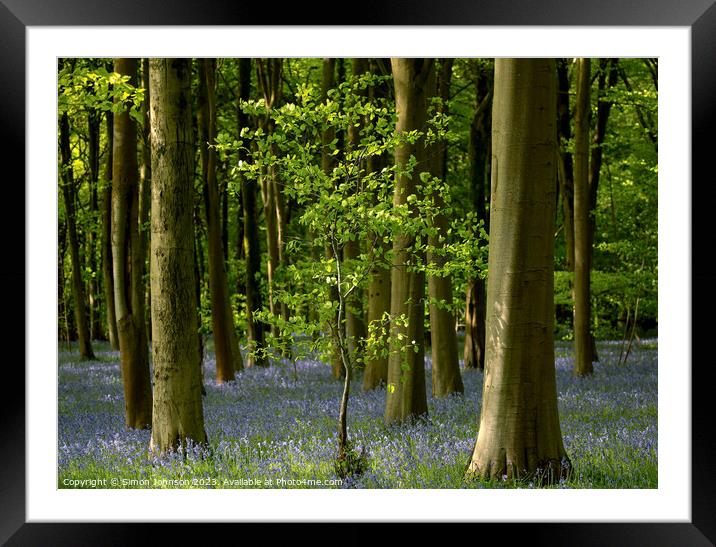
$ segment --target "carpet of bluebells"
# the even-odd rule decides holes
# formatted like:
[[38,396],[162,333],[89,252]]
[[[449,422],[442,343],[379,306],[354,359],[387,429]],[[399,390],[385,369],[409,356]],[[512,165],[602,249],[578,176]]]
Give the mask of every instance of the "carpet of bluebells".
[[[337,416],[342,384],[332,378],[329,366],[315,359],[298,362],[296,381],[291,364],[245,370],[230,384],[218,385],[213,381],[215,362],[210,351],[204,362],[205,385],[204,412],[210,448],[189,447],[182,452],[159,457],[148,456],[149,432],[125,429],[119,355],[101,343],[95,343],[96,360],[79,362],[76,352],[60,346],[59,361],[58,488],[85,488],[104,479],[106,487],[129,488],[256,488],[485,488],[536,487],[528,481],[462,482],[462,475],[476,439],[483,377],[481,371],[463,371],[465,395],[429,400],[429,420],[387,428],[382,422],[386,388],[363,392],[358,378],[354,383],[349,406],[349,437],[357,450],[367,455],[367,470],[359,476],[339,482],[333,465],[337,448]],[[657,342],[652,340],[635,345],[626,365],[618,365],[620,343],[599,341],[594,376],[574,379],[570,344],[557,342],[556,361],[559,408],[565,445],[575,470],[571,478],[555,487],[570,488],[657,488]],[[426,359],[427,390],[430,394],[430,357]]]

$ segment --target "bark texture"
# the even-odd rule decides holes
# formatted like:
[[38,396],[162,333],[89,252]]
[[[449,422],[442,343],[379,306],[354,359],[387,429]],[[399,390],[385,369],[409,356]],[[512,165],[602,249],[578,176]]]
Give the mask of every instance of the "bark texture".
[[[150,378],[148,345],[144,315],[144,269],[146,251],[140,229],[139,206],[139,188],[137,154],[137,126],[127,111],[115,114],[113,132],[112,247],[115,307],[119,340],[121,367],[125,400],[125,419],[128,427],[141,429],[150,427],[152,420],[152,398]],[[114,69],[117,73],[130,76],[130,83],[136,86],[137,59],[115,58]]]
[[[387,424],[401,422],[427,414],[424,360],[424,323],[425,273],[410,268],[411,262],[425,259],[419,256],[410,257],[408,251],[416,242],[416,234],[400,233],[395,236],[393,244],[393,264],[391,274],[391,339],[397,342],[397,346],[391,349],[388,364],[388,370],[385,418]],[[435,84],[429,80],[434,77],[434,59],[394,58],[391,62],[394,80],[397,116],[396,131],[400,134],[415,130],[424,131],[426,122],[428,90]],[[419,172],[428,170],[423,139],[414,144],[404,142],[395,148],[395,164],[400,168],[396,176],[393,204],[397,206],[408,203],[408,196],[418,193]],[[417,164],[411,174],[404,172],[411,156],[415,156]],[[407,319],[407,325],[399,321],[402,316]],[[417,211],[412,209],[411,214],[416,215]]]
[[570,468],[563,444],[558,417],[554,359],[553,260],[555,193],[556,82],[554,61],[549,59],[497,59],[495,63],[495,97],[493,107],[493,143],[490,241],[487,295],[487,341],[483,395],[478,437],[466,473],[467,477],[477,476],[488,479],[515,478],[538,474],[542,480],[552,481],[564,476]]
[[198,443],[206,443],[202,403],[199,350],[193,263],[192,186],[194,150],[191,119],[191,61],[187,59],[150,59],[152,165],[151,220],[151,259],[154,396],[151,449],[160,453],[175,449],[190,439]]

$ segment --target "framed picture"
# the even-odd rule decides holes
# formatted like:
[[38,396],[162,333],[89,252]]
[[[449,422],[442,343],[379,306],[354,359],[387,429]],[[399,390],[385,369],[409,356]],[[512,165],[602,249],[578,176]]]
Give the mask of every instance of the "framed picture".
[[[447,523],[526,523],[509,532],[558,544],[708,545],[716,540],[714,497],[715,454],[708,402],[709,370],[694,351],[707,340],[709,321],[692,314],[691,294],[701,307],[714,302],[709,289],[714,273],[702,249],[712,249],[713,230],[699,223],[698,206],[707,206],[713,193],[706,170],[716,92],[716,7],[693,0],[679,6],[598,2],[585,6],[561,2],[474,5],[463,0],[439,7],[411,3],[409,11],[396,2],[362,5],[351,27],[290,7],[266,20],[260,6],[219,2],[200,6],[185,2],[168,10],[134,1],[102,5],[81,0],[44,4],[35,1],[4,0],[0,8],[0,34],[3,38],[3,149],[7,164],[20,168],[12,180],[27,180],[26,186],[7,184],[13,214],[3,216],[6,234],[16,234],[22,225],[26,238],[8,237],[6,249],[17,266],[3,274],[11,287],[25,286],[25,371],[8,366],[13,389],[1,423],[8,450],[0,452],[0,539],[15,544],[127,543],[139,533],[144,540],[180,538],[184,531],[166,522],[259,522],[344,523],[351,527],[378,522]],[[56,263],[49,259],[44,270],[42,257],[55,253],[57,136],[56,91],[57,57],[138,57],[546,57],[659,57],[659,291],[659,481],[656,490],[533,491],[513,490],[500,497],[481,491],[268,491],[255,492],[196,490],[57,490],[57,315],[46,303],[55,301]],[[19,340],[19,319],[8,316],[6,332]],[[21,309],[20,290],[8,290],[9,308]],[[699,175],[705,180],[699,185],[689,183]],[[164,522],[149,527],[138,522]],[[380,534],[401,533],[390,528]]]

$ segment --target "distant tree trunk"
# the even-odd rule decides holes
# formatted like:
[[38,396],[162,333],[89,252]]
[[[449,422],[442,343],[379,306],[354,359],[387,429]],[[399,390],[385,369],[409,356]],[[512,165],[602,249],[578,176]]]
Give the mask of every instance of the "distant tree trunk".
[[[150,100],[149,77],[149,59],[143,58],[141,66],[141,85],[145,90],[144,100],[142,104],[142,116],[143,120],[142,135],[142,159],[140,171],[139,210],[139,227],[143,253],[146,255],[150,243],[149,214],[151,207],[151,158],[149,106]],[[145,283],[145,325],[149,340],[151,340],[151,283]]]
[[[408,233],[400,233],[395,236],[393,244],[393,266],[391,274],[391,338],[399,341],[400,349],[390,352],[388,366],[388,384],[384,419],[386,423],[402,422],[411,418],[427,414],[424,361],[424,318],[425,274],[421,271],[412,271],[409,267],[413,261],[424,260],[424,257],[410,257],[408,249],[416,243],[416,236]],[[424,131],[426,123],[428,91],[431,87],[430,79],[434,77],[434,59],[394,58],[391,62],[394,79],[397,117],[396,132],[402,134],[415,130]],[[395,149],[395,163],[403,171],[412,155],[418,160],[411,176],[401,173],[396,175],[393,205],[397,206],[406,204],[408,196],[419,191],[415,182],[419,180],[419,172],[427,170],[423,139],[416,144],[402,143]],[[401,316],[407,318],[407,326],[396,320]],[[411,209],[411,214],[416,215],[417,211]]]
[[[281,244],[284,226],[282,225],[283,217],[276,172],[273,166],[264,169],[261,174],[261,189],[266,226],[268,257],[267,267],[269,306],[271,313],[276,316],[282,315],[282,305],[275,298],[276,271],[281,262],[282,254]],[[282,63],[282,59],[256,59],[258,81],[267,109],[270,111],[280,99]],[[259,125],[267,136],[273,132],[274,125],[268,114],[265,118],[259,120]],[[271,331],[274,336],[279,336],[278,328],[272,324]]]
[[[254,182],[243,178],[241,184],[243,235],[242,240],[243,250],[246,260],[246,278],[239,281],[245,290],[246,300],[247,326],[247,335],[250,351],[247,357],[247,367],[256,366],[268,366],[268,361],[262,351],[265,347],[264,333],[265,325],[256,319],[254,313],[263,309],[263,303],[259,278],[261,274],[261,261],[259,235],[257,223],[256,200],[256,186]],[[243,101],[250,99],[251,77],[251,59],[247,58],[238,59],[239,71],[239,80],[238,99]],[[245,127],[249,127],[249,116],[238,107],[238,127],[239,133]],[[238,156],[238,162],[246,161],[246,152],[239,147]],[[258,350],[258,357],[254,357],[250,352]]]
[[[57,273],[58,285],[58,340],[65,340],[69,343],[69,329],[67,313],[65,290],[65,263],[67,231],[67,222],[58,217],[58,269]],[[64,321],[65,332],[63,337],[60,321]]]
[[[148,428],[152,422],[152,399],[147,338],[144,317],[144,292],[143,279],[145,258],[146,254],[139,226],[139,194],[137,152],[137,126],[127,111],[115,114],[114,119],[112,189],[112,246],[115,308],[117,317],[122,376],[124,387],[126,425],[131,428]],[[113,69],[120,74],[130,76],[130,83],[136,86],[137,59],[117,58]]]
[[[322,171],[328,175],[332,172],[335,165],[335,158],[331,153],[328,147],[335,137],[335,130],[328,124],[322,134]],[[322,99],[325,103],[328,99],[328,92],[336,86],[335,74],[336,59],[332,58],[324,58],[322,68]],[[344,378],[345,372],[340,350],[337,344],[335,344],[330,358],[331,362],[332,373],[335,379]],[[339,297],[337,286],[330,286],[328,290],[329,299],[334,302],[338,302]],[[326,242],[324,250],[324,255],[327,260],[334,261],[333,251]],[[342,332],[345,328],[345,324],[340,324],[335,327]],[[330,332],[330,327],[326,326],[326,331]]]
[[[484,221],[485,229],[489,231],[489,219],[486,203],[489,186],[490,115],[492,100],[491,78],[487,70],[483,70],[476,62],[476,105],[470,128],[468,155],[473,207],[476,214],[476,221]],[[485,280],[478,275],[473,275],[468,280],[466,294],[464,355],[464,368],[484,370],[485,344],[485,327],[486,297]]]
[[[453,297],[452,284],[449,276],[428,275],[428,284],[432,362],[432,397],[443,397],[453,393],[464,393],[464,388],[460,372],[455,327],[455,317],[448,307],[452,305]],[[447,263],[447,258],[440,253],[448,236],[448,219],[443,213],[439,213],[432,219],[432,227],[437,229],[437,233],[428,237],[429,250],[427,254],[428,263],[441,268]],[[441,100],[441,112],[447,114],[453,59],[442,59],[440,66],[440,76],[437,89],[435,87],[435,76],[428,78],[428,85],[433,88],[425,89],[428,97],[437,94]],[[445,180],[447,167],[446,162],[447,145],[444,141],[430,146],[427,152],[429,157],[427,162],[432,176]],[[445,208],[442,198],[437,192],[433,197],[436,206],[439,210]]]
[[[346,337],[352,362],[356,362],[356,358],[362,358],[364,341],[367,334],[364,319],[363,305],[364,297],[362,288],[358,287],[347,299],[346,306]],[[347,138],[349,147],[354,150],[360,146],[360,132],[365,124],[362,115],[349,126]],[[345,242],[343,253],[343,257],[345,261],[355,260],[361,253],[359,240]],[[369,72],[369,60],[364,58],[353,58],[352,63],[352,76],[357,77]],[[355,90],[356,97],[362,101],[367,97],[367,90]],[[366,169],[363,161],[357,169]]]
[[597,117],[590,155],[589,174],[589,206],[590,210],[589,221],[589,263],[591,269],[594,241],[594,236],[596,229],[596,215],[597,199],[603,155],[603,145],[606,135],[607,124],[613,102],[605,97],[606,92],[616,85],[618,77],[618,59],[601,59],[598,80]]
[[574,280],[574,329],[575,351],[574,374],[578,376],[592,375],[594,357],[592,336],[590,331],[591,319],[590,286],[589,213],[589,188],[588,183],[589,161],[589,124],[591,107],[590,98],[591,63],[589,58],[582,58],[578,60],[577,81],[577,94],[575,108],[574,173],[574,241],[575,245]]
[[95,110],[89,110],[87,114],[88,124],[89,193],[89,220],[87,234],[87,249],[86,253],[89,270],[92,274],[88,282],[89,326],[91,339],[102,339],[100,324],[100,310],[99,287],[98,282],[100,278],[97,261],[97,225],[99,209],[98,198],[99,170],[99,149],[101,113]]
[[150,59],[152,171],[151,244],[152,320],[153,337],[154,397],[151,450],[161,453],[183,446],[188,439],[202,444],[207,442],[202,407],[200,365],[197,361],[199,340],[196,319],[196,299],[194,290],[192,204],[194,151],[191,118],[191,61],[187,59]]
[[108,143],[107,154],[107,161],[105,169],[105,185],[101,194],[102,224],[102,266],[104,291],[107,313],[107,327],[110,344],[113,350],[120,350],[115,309],[114,294],[113,267],[111,235],[112,183],[113,153],[113,113],[108,110],[106,121],[107,139]]
[[60,119],[60,149],[63,172],[62,181],[62,193],[65,206],[68,231],[72,273],[72,293],[74,304],[74,314],[78,337],[80,359],[95,359],[91,344],[86,310],[78,241],[75,202],[76,191],[72,168],[72,161],[70,145],[70,133],[68,116],[65,112]]
[[567,61],[561,58],[557,63],[558,85],[557,99],[558,135],[560,143],[559,150],[558,176],[560,191],[562,197],[563,219],[563,231],[565,239],[566,263],[566,270],[574,272],[574,177],[572,153],[566,147],[572,137],[571,130],[571,119],[569,105],[569,96],[570,86]]
[[481,415],[475,447],[466,472],[467,477],[478,476],[486,479],[515,478],[533,475],[540,469],[542,480],[556,481],[569,471],[569,464],[563,444],[558,417],[554,353],[553,257],[555,196],[556,74],[553,59],[496,59],[495,64],[493,118],[492,194],[488,282],[487,346]]
[[204,198],[206,210],[209,282],[211,299],[213,335],[216,359],[216,378],[218,384],[235,380],[235,370],[243,370],[242,357],[238,346],[229,296],[228,283],[225,267],[220,220],[220,201],[216,176],[216,151],[213,147],[216,129],[215,68],[215,59],[199,59],[200,86],[199,109],[198,117]]
[[[389,324],[385,323],[385,314],[389,314],[391,297],[390,284],[390,270],[384,258],[390,247],[390,243],[385,241],[381,235],[369,234],[368,242],[372,264],[368,288],[367,325],[377,325],[381,328],[376,332],[379,342],[387,342],[387,337],[380,334],[384,329],[387,334]],[[387,382],[388,358],[377,355],[366,355],[363,382],[363,390],[371,390]],[[365,170],[370,173],[376,173],[388,166],[388,159],[385,153],[380,156],[369,157]],[[390,63],[385,60],[370,59],[370,72],[383,76],[390,75]],[[386,99],[390,94],[389,83],[383,82],[370,89],[373,99]]]
[[467,369],[475,369],[484,370],[485,346],[485,311],[486,295],[485,280],[479,277],[469,278],[466,292],[465,325],[464,367]]

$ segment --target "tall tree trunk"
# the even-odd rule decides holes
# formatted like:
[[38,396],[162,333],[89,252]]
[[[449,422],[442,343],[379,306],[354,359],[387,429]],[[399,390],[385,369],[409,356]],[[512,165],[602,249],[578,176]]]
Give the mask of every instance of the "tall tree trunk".
[[[131,428],[148,428],[152,422],[152,399],[147,338],[144,317],[144,292],[143,279],[145,259],[145,250],[139,224],[139,194],[137,152],[137,126],[127,110],[114,116],[112,191],[112,247],[115,306],[119,339],[122,377],[124,386],[126,425]],[[114,65],[115,72],[129,76],[131,85],[136,85],[137,59],[117,58]]]
[[[409,256],[409,249],[416,244],[416,234],[400,233],[395,236],[393,244],[393,266],[391,274],[391,338],[398,341],[400,347],[392,351],[389,356],[385,419],[386,423],[402,422],[411,418],[427,414],[424,361],[424,317],[425,275],[423,271],[415,271],[410,267],[413,262],[425,260],[420,256]],[[396,132],[401,135],[411,131],[425,131],[426,125],[428,91],[431,87],[430,79],[434,77],[434,59],[394,58],[391,62],[394,79],[397,117]],[[424,138],[412,145],[407,141],[397,146],[395,152],[395,164],[400,168],[396,177],[393,204],[399,206],[406,205],[408,196],[419,192],[416,183],[419,179],[419,172],[427,171]],[[412,155],[418,160],[410,177],[404,171]],[[410,205],[412,216],[419,213]],[[397,320],[403,316],[408,323]]]
[[199,110],[198,117],[204,198],[206,208],[209,284],[211,295],[212,321],[216,361],[216,378],[218,384],[235,380],[235,370],[243,370],[243,363],[237,341],[229,295],[225,265],[220,220],[220,201],[216,176],[216,151],[213,147],[216,133],[215,60],[209,59],[199,59],[200,87]]
[[[364,341],[367,335],[363,309],[364,291],[358,286],[346,301],[346,337],[351,358],[353,362],[362,357]],[[364,120],[362,116],[349,125],[347,139],[349,147],[354,150],[360,147],[360,133],[364,125]],[[346,262],[357,259],[360,254],[360,240],[353,240],[345,243],[343,251],[343,257]],[[352,75],[355,79],[369,71],[369,60],[364,58],[353,58],[352,63]],[[367,89],[358,89],[354,92],[359,101],[364,101],[367,96]],[[366,167],[362,161],[356,168],[364,171]]]
[[559,146],[558,180],[562,197],[563,219],[563,231],[565,240],[566,266],[566,271],[574,271],[574,175],[572,154],[566,147],[572,137],[571,130],[571,120],[569,104],[569,96],[570,86],[567,61],[561,58],[557,63],[558,84],[557,99],[558,130]]
[[[432,397],[443,397],[453,393],[464,393],[464,388],[460,372],[455,327],[455,318],[448,306],[452,306],[453,296],[451,279],[447,276],[428,275],[428,284],[432,362]],[[429,234],[427,259],[429,264],[439,268],[446,264],[447,259],[441,252],[448,236],[448,218],[441,212],[433,216],[432,226],[437,232]],[[429,98],[436,94],[441,100],[440,111],[447,115],[453,59],[441,59],[438,85],[435,89],[435,76],[428,78],[428,82],[432,82],[431,88],[425,91]],[[427,162],[432,176],[445,180],[447,168],[446,161],[447,144],[443,141],[429,146]],[[446,205],[438,192],[432,197],[439,212]]]
[[[255,312],[262,310],[263,302],[259,280],[261,273],[261,259],[256,207],[256,185],[251,181],[243,178],[241,184],[241,198],[243,230],[242,244],[246,262],[246,278],[240,281],[245,289],[247,321],[247,336],[250,350],[247,359],[247,366],[268,366],[268,360],[263,352],[265,348],[264,331],[265,325],[254,317]],[[238,59],[239,71],[239,84],[238,95],[239,101],[245,101],[250,98],[251,78],[251,59],[247,58]],[[238,107],[238,127],[239,133],[250,124],[249,116]],[[246,161],[246,152],[240,147],[238,153],[238,162]],[[257,352],[255,356],[250,352]]]
[[589,174],[589,206],[590,210],[589,219],[589,263],[591,269],[594,243],[594,236],[596,228],[596,215],[597,199],[603,155],[603,145],[606,135],[607,124],[613,102],[605,97],[606,92],[616,85],[618,77],[618,59],[601,59],[598,80],[598,92],[597,117],[590,155]]
[[100,292],[98,282],[100,278],[97,261],[97,227],[99,207],[98,200],[99,170],[99,148],[101,115],[99,111],[91,110],[87,113],[88,125],[89,189],[89,220],[87,234],[87,249],[86,253],[89,270],[91,274],[88,285],[89,325],[91,339],[98,339],[102,337],[100,325]]
[[[58,219],[58,270],[57,274],[58,286],[58,340],[66,340],[69,344],[69,328],[66,305],[65,284],[65,264],[67,229],[67,221],[63,222],[62,219]],[[64,322],[65,332],[63,337],[60,321]]]
[[[267,267],[269,306],[271,313],[276,316],[280,316],[285,308],[275,298],[276,271],[281,262],[282,254],[281,244],[284,226],[283,225],[282,204],[274,167],[270,166],[263,169],[260,178],[267,237],[268,260]],[[269,114],[258,123],[268,137],[273,131],[274,125],[270,117],[270,111],[280,99],[282,59],[256,59],[258,81]],[[279,332],[276,326],[272,324],[271,331],[274,336],[278,336]]]
[[[372,265],[367,292],[368,296],[367,311],[367,325],[378,326],[373,335],[378,337],[377,343],[387,343],[389,323],[385,322],[385,316],[390,313],[391,292],[390,287],[390,269],[384,258],[390,247],[390,243],[385,241],[381,235],[369,234],[368,243]],[[364,390],[371,390],[387,382],[388,358],[378,355],[365,355],[365,368],[362,386]],[[367,173],[377,173],[388,166],[388,159],[385,153],[379,156],[373,156],[369,158],[366,167]],[[383,76],[390,75],[390,63],[385,60],[370,59],[370,72]],[[383,82],[371,88],[370,92],[373,100],[387,99],[391,94],[388,82]]]
[[107,153],[107,161],[105,169],[105,184],[101,193],[102,223],[102,235],[101,240],[103,281],[107,315],[107,327],[110,344],[113,350],[120,350],[115,309],[113,267],[111,233],[112,185],[113,153],[113,113],[108,110],[106,120],[107,140],[108,144]]
[[[468,157],[473,209],[476,214],[476,222],[483,221],[486,230],[489,230],[489,218],[486,204],[487,194],[489,194],[490,148],[490,116],[492,96],[491,75],[476,61],[476,98],[475,111],[470,128]],[[486,297],[485,280],[477,274],[468,279],[466,295],[465,317],[464,368],[484,370]]]
[[[141,65],[141,85],[145,90],[145,96],[142,105],[142,116],[143,120],[142,133],[142,159],[140,171],[139,210],[139,227],[143,254],[146,255],[150,243],[149,214],[151,207],[151,158],[149,105],[150,101],[149,76],[149,62],[148,58],[143,58]],[[151,283],[145,283],[145,325],[149,340],[151,341]]]
[[196,319],[196,299],[194,291],[192,204],[194,151],[191,118],[191,61],[187,59],[150,59],[152,174],[151,227],[151,259],[154,396],[151,449],[159,453],[178,448],[188,440],[203,444],[207,441],[202,407],[200,365],[197,361],[199,341]]
[[88,325],[80,260],[75,203],[76,191],[72,168],[72,162],[70,144],[70,132],[68,115],[64,113],[61,118],[60,125],[60,150],[63,169],[62,184],[62,193],[65,204],[70,250],[72,273],[72,293],[74,304],[74,314],[78,337],[80,359],[94,359],[90,338],[90,334]]
[[590,285],[589,199],[588,175],[589,171],[589,124],[591,108],[590,95],[591,61],[587,58],[582,58],[577,61],[577,92],[575,108],[574,173],[574,258],[574,329],[575,351],[574,374],[578,376],[592,375],[594,356],[590,329],[591,321]]
[[[322,168],[323,172],[330,176],[335,166],[335,156],[332,155],[329,145],[335,138],[335,130],[329,125],[327,125],[321,136],[322,140]],[[324,58],[322,68],[322,99],[325,103],[328,99],[328,92],[335,87],[336,83],[335,77],[336,67],[336,58]],[[340,349],[336,340],[330,357],[332,373],[335,379],[340,379],[344,377],[345,370],[342,359]],[[332,285],[328,289],[328,297],[333,302],[337,302],[339,298],[338,290],[337,286]],[[334,258],[333,250],[327,242],[324,248],[324,257],[331,262]],[[344,333],[345,325],[341,323],[335,326],[336,332]],[[326,326],[326,331],[331,332],[330,326]]]
[[487,345],[481,416],[476,444],[466,472],[467,477],[477,476],[488,479],[517,478],[541,472],[542,480],[559,480],[570,468],[563,444],[558,417],[555,371],[553,329],[554,321],[553,278],[555,187],[556,88],[554,60],[548,59],[496,59],[495,66],[493,125],[492,188],[488,286]]

